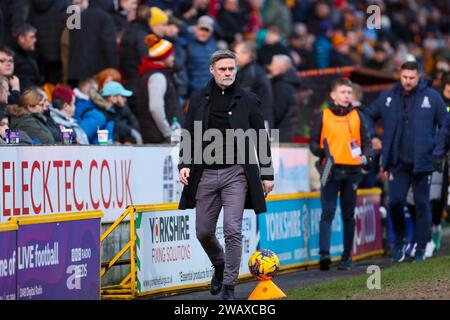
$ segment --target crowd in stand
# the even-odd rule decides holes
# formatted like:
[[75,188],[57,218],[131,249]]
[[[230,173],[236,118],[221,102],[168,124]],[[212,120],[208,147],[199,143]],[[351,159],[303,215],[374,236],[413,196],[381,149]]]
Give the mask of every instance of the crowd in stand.
[[[192,93],[204,87],[211,77],[209,70],[209,57],[217,49],[230,47],[236,54],[239,70],[237,80],[244,89],[253,91],[260,97],[266,127],[280,129],[280,142],[291,142],[293,138],[293,115],[298,104],[297,93],[301,82],[295,71],[347,66],[360,66],[393,73],[406,60],[417,60],[427,74],[439,79],[448,70],[450,58],[449,18],[446,0],[366,0],[225,0],[221,1],[193,0],[22,0],[8,1],[0,1],[0,91],[1,143],[5,137],[5,125],[19,132],[21,144],[61,144],[61,129],[73,129],[77,144],[98,144],[97,130],[108,129],[110,143],[125,144],[162,143],[170,141],[173,121],[182,122]],[[375,4],[379,10],[379,28],[368,28],[367,7]]]

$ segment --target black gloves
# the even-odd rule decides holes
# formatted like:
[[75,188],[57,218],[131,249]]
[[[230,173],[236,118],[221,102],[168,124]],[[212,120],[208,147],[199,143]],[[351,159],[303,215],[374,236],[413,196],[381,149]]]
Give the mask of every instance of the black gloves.
[[437,156],[433,157],[433,167],[435,171],[442,172],[444,167],[444,161],[447,159],[444,157],[435,157]]

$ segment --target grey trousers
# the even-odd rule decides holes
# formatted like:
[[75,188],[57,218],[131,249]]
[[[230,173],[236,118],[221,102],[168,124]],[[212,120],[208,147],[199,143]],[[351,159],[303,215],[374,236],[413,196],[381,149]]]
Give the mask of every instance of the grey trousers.
[[[208,169],[204,169],[198,187],[196,195],[196,235],[201,244],[208,256],[211,262],[215,266],[225,264],[223,285],[235,286],[239,273],[242,251],[242,223],[243,213],[248,186],[244,170],[242,165],[234,165],[223,169],[214,170]],[[221,207],[224,208],[223,222],[225,243],[225,255],[223,249],[215,235],[217,222]]]

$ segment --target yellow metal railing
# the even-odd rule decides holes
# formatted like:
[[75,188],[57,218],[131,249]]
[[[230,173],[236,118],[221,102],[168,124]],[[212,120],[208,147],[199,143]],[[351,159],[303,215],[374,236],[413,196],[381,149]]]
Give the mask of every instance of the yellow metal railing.
[[135,250],[135,244],[136,240],[135,231],[135,210],[133,206],[128,206],[124,213],[115,221],[101,237],[101,243],[113,232],[128,215],[130,216],[129,222],[130,236],[129,242],[119,251],[113,259],[102,266],[100,274],[101,279],[112,267],[122,264],[119,259],[130,249],[130,273],[117,285],[102,287],[101,294],[102,299],[133,299],[136,295],[136,273]]

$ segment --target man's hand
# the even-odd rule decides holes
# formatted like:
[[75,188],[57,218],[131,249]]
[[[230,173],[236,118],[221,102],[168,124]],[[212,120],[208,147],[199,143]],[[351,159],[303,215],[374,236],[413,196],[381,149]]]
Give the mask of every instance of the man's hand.
[[371,143],[372,141],[372,146],[373,150],[377,152],[381,151],[382,147],[382,143],[380,139],[376,137],[374,137],[373,139],[372,137]]
[[188,168],[184,168],[180,170],[179,176],[179,180],[183,185],[187,186],[188,184],[188,179],[190,175],[190,169]]
[[9,83],[11,91],[20,91],[20,82],[17,76],[14,75],[9,78]]
[[274,186],[274,181],[267,180],[263,180],[262,183],[264,194],[265,197],[273,190]]
[[442,172],[443,171],[444,163],[444,158],[442,157],[433,157],[433,164],[434,170],[438,172]]

